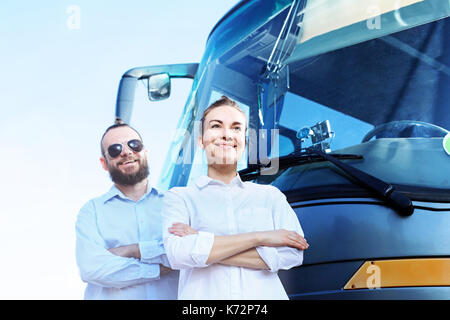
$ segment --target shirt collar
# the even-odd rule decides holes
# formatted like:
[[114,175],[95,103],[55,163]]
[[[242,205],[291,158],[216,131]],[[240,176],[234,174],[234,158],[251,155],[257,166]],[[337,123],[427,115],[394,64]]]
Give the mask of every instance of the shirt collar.
[[[108,192],[102,196],[102,200],[104,204],[105,203],[115,197],[120,197],[124,199],[130,199],[125,195],[113,184]],[[147,188],[147,193],[146,191],[145,197],[152,193],[160,197],[163,196],[163,193],[154,187],[151,187],[150,184]]]
[[[209,176],[204,175],[199,177],[196,181],[196,185],[201,189],[210,184],[212,185],[216,184],[217,185],[227,185],[221,181],[210,178]],[[244,183],[241,179],[238,173],[235,178],[234,178],[230,181],[229,186],[231,186],[236,185],[241,187],[242,188],[244,187]]]

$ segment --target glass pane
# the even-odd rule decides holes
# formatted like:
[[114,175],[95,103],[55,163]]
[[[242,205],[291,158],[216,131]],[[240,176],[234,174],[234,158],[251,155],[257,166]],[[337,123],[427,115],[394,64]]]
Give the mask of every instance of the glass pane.
[[[279,122],[283,126],[296,131],[304,127],[310,127],[319,122],[326,120],[330,120],[331,128],[335,135],[332,142],[333,149],[339,149],[351,145],[360,143],[365,134],[375,126],[341,112],[332,109],[292,93],[288,92],[285,97],[284,104]],[[281,148],[287,148],[283,146],[285,141],[280,141]],[[285,155],[285,149],[280,150],[281,155]],[[286,139],[289,145],[293,143]]]
[[284,63],[289,63],[341,48],[384,36],[450,16],[450,1],[436,0],[429,0],[419,1],[414,0],[380,1],[358,0],[307,0],[307,6],[303,12],[304,16],[297,45],[293,53]]

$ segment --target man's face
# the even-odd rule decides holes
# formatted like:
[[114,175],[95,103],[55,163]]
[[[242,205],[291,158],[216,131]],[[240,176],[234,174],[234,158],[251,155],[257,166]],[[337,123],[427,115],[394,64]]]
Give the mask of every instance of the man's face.
[[199,141],[201,147],[205,150],[208,160],[208,164],[219,164],[236,165],[246,146],[245,133],[246,123],[246,119],[243,113],[232,107],[224,105],[213,109],[206,115],[204,123],[203,134]]
[[[105,155],[100,160],[104,169],[109,171],[112,181],[120,185],[133,185],[145,179],[149,175],[147,156],[147,150],[144,149],[139,152],[133,151],[127,144],[128,141],[135,139],[140,140],[139,135],[131,128],[125,126],[121,127],[115,128],[107,132],[103,139],[102,145]],[[114,144],[122,144],[122,151],[119,156],[112,158],[108,152],[108,147]]]

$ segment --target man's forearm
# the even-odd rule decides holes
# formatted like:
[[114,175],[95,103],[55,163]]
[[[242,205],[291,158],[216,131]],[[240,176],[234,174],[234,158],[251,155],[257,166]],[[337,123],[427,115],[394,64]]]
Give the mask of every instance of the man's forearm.
[[[141,256],[138,244],[131,244],[109,249],[110,252],[118,256],[129,258],[141,259]],[[167,274],[173,270],[161,264],[159,264],[160,272],[160,276]]]
[[142,257],[141,256],[138,244],[133,244],[129,245],[126,245],[108,249],[110,252],[118,256],[132,258],[139,259]]
[[248,268],[255,269],[268,270],[269,268],[262,258],[260,256],[255,247],[246,251],[237,254],[228,258],[222,260],[217,263],[230,266],[235,266]]

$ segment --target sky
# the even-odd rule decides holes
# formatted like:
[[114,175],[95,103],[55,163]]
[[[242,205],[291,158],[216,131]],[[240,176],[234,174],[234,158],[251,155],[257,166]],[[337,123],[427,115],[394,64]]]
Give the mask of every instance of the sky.
[[[112,183],[107,172],[101,169],[99,140],[105,129],[113,123],[118,84],[122,74],[133,67],[166,64],[200,62],[208,35],[218,20],[236,4],[238,0],[212,0],[172,1],[138,0],[51,1],[2,0],[0,7],[0,53],[1,57],[0,98],[0,133],[2,149],[6,152],[0,157],[2,172],[0,186],[0,241],[2,253],[0,299],[82,299],[85,285],[80,279],[75,259],[75,221],[79,210],[86,201],[107,192]],[[134,113],[130,124],[139,131],[149,152],[150,184],[156,184],[191,85],[191,80],[173,80],[171,98],[161,102],[148,102],[144,84],[138,84]]]

